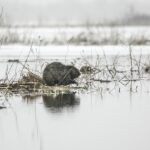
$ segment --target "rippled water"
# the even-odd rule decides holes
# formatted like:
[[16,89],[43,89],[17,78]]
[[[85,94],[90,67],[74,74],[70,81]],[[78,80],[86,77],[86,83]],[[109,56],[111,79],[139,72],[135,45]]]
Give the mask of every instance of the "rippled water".
[[[0,103],[5,106],[7,106],[7,109],[0,109],[0,149],[4,150],[8,150],[12,149],[17,150],[50,150],[48,149],[57,150],[109,150],[142,150],[140,149],[149,150],[150,148],[149,140],[150,138],[150,102],[149,98],[150,94],[150,85],[148,81],[141,81],[138,90],[133,93],[129,92],[129,88],[121,88],[121,92],[117,89],[111,92],[103,92],[90,90],[88,91],[79,91],[67,94],[51,95],[35,95],[34,93],[26,95],[24,93],[15,95],[7,94],[6,95],[0,94]],[[11,53],[10,50],[6,53],[10,52],[10,57],[4,59],[4,54],[0,56],[1,62],[1,77],[4,77],[4,72],[11,63],[7,63],[6,59],[15,58],[11,56],[19,53]],[[44,58],[51,61],[57,59],[55,57]],[[29,65],[34,66],[34,62],[29,62]],[[68,56],[67,61],[74,58]],[[65,62],[65,58],[61,59],[61,61]],[[80,52],[77,56],[75,57],[80,57]],[[12,52],[16,50],[13,49]]]

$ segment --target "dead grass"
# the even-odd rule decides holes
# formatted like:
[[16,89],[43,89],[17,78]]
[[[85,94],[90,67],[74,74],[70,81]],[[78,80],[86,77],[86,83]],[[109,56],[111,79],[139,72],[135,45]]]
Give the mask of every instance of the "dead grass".
[[59,36],[55,35],[54,36],[52,39],[44,37],[33,37],[31,36],[27,33],[21,33],[21,36],[17,31],[12,31],[11,28],[9,28],[4,32],[2,32],[0,36],[0,40],[3,45],[14,44],[32,45],[30,44],[38,45],[44,45],[42,46],[54,44],[55,45],[63,45],[67,43],[67,44],[76,45],[120,45],[118,44],[125,45],[149,45],[150,43],[150,38],[143,33],[144,34],[137,34],[130,36],[127,38],[123,37],[121,33],[116,29],[110,29],[110,33],[108,34],[103,31],[99,31],[98,27],[93,28],[85,27],[85,30],[80,32],[77,34],[73,34],[70,36],[69,37],[66,33],[62,34],[62,32]]

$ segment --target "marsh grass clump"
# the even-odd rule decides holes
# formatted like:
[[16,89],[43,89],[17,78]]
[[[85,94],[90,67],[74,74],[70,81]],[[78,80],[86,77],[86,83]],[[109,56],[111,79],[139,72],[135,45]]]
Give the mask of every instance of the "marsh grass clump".
[[43,81],[41,77],[31,72],[27,72],[29,73],[23,75],[21,79],[22,80],[19,80],[20,83],[24,83],[33,82],[34,83],[35,82],[39,83],[43,83]]
[[94,72],[94,69],[90,66],[83,66],[80,68],[80,72],[83,74],[90,74]]

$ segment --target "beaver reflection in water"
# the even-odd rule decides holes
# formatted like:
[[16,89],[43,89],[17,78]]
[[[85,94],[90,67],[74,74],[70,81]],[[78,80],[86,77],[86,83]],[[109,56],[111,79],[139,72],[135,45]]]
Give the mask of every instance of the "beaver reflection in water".
[[58,96],[50,95],[44,95],[42,96],[45,107],[46,107],[55,112],[59,112],[60,111],[64,109],[62,108],[72,108],[79,105],[80,103],[80,102],[79,98],[75,96],[75,93],[68,93],[62,94],[63,93],[56,95]]
[[44,83],[50,86],[57,85],[64,85],[73,84],[77,82],[74,79],[80,76],[80,73],[78,69],[73,66],[65,65],[61,64],[63,63],[58,62],[54,62],[52,63],[47,65],[45,69],[44,70],[43,75],[43,79]]

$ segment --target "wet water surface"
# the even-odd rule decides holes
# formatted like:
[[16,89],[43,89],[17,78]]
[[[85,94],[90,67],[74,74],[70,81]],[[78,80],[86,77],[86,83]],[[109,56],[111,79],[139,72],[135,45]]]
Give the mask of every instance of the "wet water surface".
[[[90,149],[100,150],[98,149],[111,150],[113,149],[118,150],[122,149],[125,150],[138,150],[142,149],[149,150],[150,146],[149,142],[150,136],[150,120],[149,116],[150,112],[150,108],[149,93],[135,93],[131,95],[126,92],[103,95],[103,98],[98,92],[96,93],[85,94],[79,93],[62,94],[55,96],[41,96],[37,97],[31,96],[26,97],[24,96],[8,96],[5,102],[9,108],[0,110],[0,144],[3,150],[15,149],[18,150],[29,150],[36,149],[47,150],[51,149],[55,150],[64,149],[68,150],[71,149],[75,150],[78,149],[85,149],[92,150]],[[0,100],[4,99],[3,95]]]

